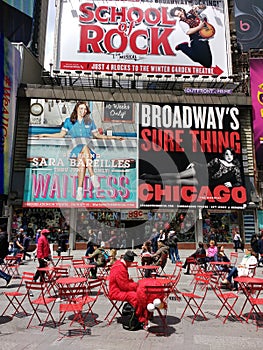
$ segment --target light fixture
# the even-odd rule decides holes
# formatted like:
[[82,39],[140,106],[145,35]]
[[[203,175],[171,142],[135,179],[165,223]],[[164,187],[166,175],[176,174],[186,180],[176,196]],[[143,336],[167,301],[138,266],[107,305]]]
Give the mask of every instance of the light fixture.
[[42,104],[41,104],[37,101],[38,102],[34,103],[30,106],[30,112],[32,115],[37,116],[41,115],[43,111],[43,107]]

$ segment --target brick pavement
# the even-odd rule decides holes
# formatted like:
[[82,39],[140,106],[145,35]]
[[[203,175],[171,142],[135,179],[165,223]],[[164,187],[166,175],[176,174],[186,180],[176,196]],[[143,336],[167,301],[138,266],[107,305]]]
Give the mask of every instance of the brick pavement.
[[[148,334],[143,330],[132,332],[123,330],[121,325],[114,321],[109,327],[103,319],[109,307],[109,303],[102,294],[95,305],[94,310],[101,322],[90,329],[90,334],[86,335],[81,339],[79,337],[58,339],[58,330],[52,328],[46,327],[43,332],[36,328],[25,329],[28,322],[28,317],[14,317],[13,320],[6,316],[0,317],[0,350],[4,349],[13,350],[31,350],[36,349],[40,350],[53,349],[83,349],[110,350],[117,349],[134,350],[136,349],[153,350],[162,348],[171,349],[177,348],[181,350],[221,350],[225,348],[229,350],[236,349],[244,349],[248,350],[262,347],[263,331],[263,327],[256,331],[256,326],[251,321],[247,324],[229,320],[223,325],[222,318],[216,319],[215,315],[219,307],[219,303],[216,299],[212,291],[209,291],[203,310],[205,310],[208,321],[197,321],[192,325],[191,318],[186,316],[180,321],[180,316],[186,303],[169,300],[168,311],[168,319],[169,333],[167,337],[159,336],[152,334]],[[182,275],[178,288],[182,291],[191,290],[189,284],[191,276]],[[3,280],[0,280],[0,310],[3,310],[6,304],[6,299],[1,293],[7,289]],[[29,261],[20,267],[21,271],[34,271],[38,262]],[[77,258],[83,255],[84,251],[73,251],[74,258]],[[180,251],[182,261],[190,252],[185,250]],[[169,261],[165,272],[172,272],[173,266]],[[9,290],[13,290],[17,282],[14,278],[10,284]],[[257,268],[257,276],[262,277],[263,268]],[[239,262],[243,254],[239,252]],[[154,319],[151,325],[154,326]]]

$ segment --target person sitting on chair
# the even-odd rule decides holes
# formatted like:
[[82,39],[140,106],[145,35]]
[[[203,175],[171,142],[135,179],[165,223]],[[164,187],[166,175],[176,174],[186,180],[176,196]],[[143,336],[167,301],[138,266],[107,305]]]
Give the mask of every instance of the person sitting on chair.
[[151,265],[152,263],[152,250],[151,241],[147,240],[149,241],[144,242],[142,246],[141,255],[141,265]]
[[137,295],[136,291],[138,286],[138,284],[129,278],[128,268],[134,260],[135,253],[129,250],[128,250],[121,259],[116,261],[112,266],[110,270],[109,279],[109,297],[113,300],[124,301],[128,302],[136,309],[138,305]]
[[217,261],[217,257],[218,249],[216,245],[214,240],[210,240],[209,245],[209,246],[206,251],[206,261],[209,262],[213,261]]
[[93,261],[89,263],[95,267],[91,269],[91,274],[93,279],[96,279],[97,277],[97,268],[106,266],[106,262],[107,264],[104,254],[104,248],[100,247],[101,246],[97,243],[95,242],[93,243],[94,251],[91,255],[87,256],[87,258],[92,260]]
[[[252,255],[252,250],[251,248],[245,250],[245,255],[242,260],[239,266],[237,267],[233,267],[230,271],[226,279],[222,281],[222,284],[224,284],[232,288],[232,278],[234,278],[238,276],[248,276],[252,278],[250,268],[249,270],[250,265],[257,265],[257,259],[256,257]],[[235,280],[234,283],[234,290],[238,290],[238,284]]]
[[162,270],[163,270],[167,262],[167,260],[169,253],[169,247],[165,245],[162,241],[158,241],[157,245],[158,247],[158,248],[157,252],[152,255],[153,262],[153,266],[154,265],[160,266]]
[[[199,242],[198,244],[198,248],[196,250],[193,254],[186,258],[185,262],[182,267],[187,269],[185,273],[187,275],[191,274],[190,273],[190,265],[196,263],[196,259],[199,259],[198,263],[203,264],[205,265],[205,269],[206,269],[206,260],[205,262],[206,251],[205,251],[203,242]],[[204,255],[204,258],[198,258],[198,256]]]

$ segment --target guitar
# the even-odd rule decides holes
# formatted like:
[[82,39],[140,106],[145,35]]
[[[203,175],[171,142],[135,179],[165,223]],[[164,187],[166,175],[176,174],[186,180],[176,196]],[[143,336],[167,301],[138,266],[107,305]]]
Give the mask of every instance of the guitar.
[[204,22],[204,25],[202,29],[200,29],[199,33],[202,38],[207,39],[208,39],[214,36],[216,31],[215,30],[214,26],[212,24],[208,23],[206,18],[205,17],[202,21]]

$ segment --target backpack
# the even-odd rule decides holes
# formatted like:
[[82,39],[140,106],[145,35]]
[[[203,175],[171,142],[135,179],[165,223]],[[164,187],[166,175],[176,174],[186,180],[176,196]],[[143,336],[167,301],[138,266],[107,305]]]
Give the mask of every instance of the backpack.
[[103,254],[105,261],[109,261],[108,260],[110,257],[108,252],[107,251],[103,251]]
[[134,331],[141,329],[142,329],[142,323],[140,322],[139,321],[135,313],[135,309],[134,308],[130,303],[126,302],[123,306],[122,313],[122,325],[125,330]]

